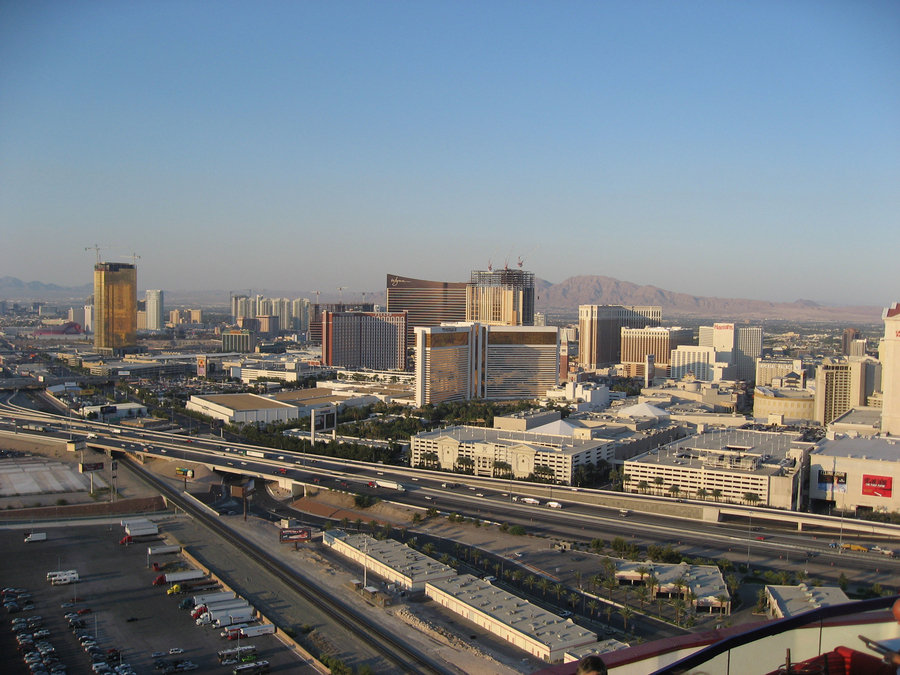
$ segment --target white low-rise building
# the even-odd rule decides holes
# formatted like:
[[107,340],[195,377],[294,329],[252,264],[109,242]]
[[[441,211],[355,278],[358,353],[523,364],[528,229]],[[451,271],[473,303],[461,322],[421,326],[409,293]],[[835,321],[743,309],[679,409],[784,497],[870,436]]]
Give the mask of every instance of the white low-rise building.
[[851,601],[844,591],[836,587],[816,587],[802,583],[796,586],[782,585],[766,585],[765,590],[767,605],[767,612],[770,618],[775,619],[787,618],[827,606],[843,604]]
[[[851,511],[864,510],[886,513],[900,510],[900,439],[852,437],[844,437],[822,440],[810,454],[809,489],[810,499],[825,502],[838,509]],[[896,493],[893,488],[895,484],[899,487]]]
[[567,651],[579,649],[597,643],[597,635],[575,624],[495,586],[472,575],[460,575],[440,580],[430,581],[426,584],[425,591],[429,598],[458,615],[528,653],[551,663],[562,661]]
[[623,471],[628,477],[624,487],[629,492],[652,493],[675,497],[686,497],[795,510],[800,506],[801,480],[813,443],[803,442],[801,433],[740,430],[711,430],[704,433],[682,439],[624,462]]
[[427,583],[435,582],[456,576],[457,572],[452,568],[394,540],[377,540],[367,535],[348,533],[342,530],[330,530],[323,533],[323,543],[350,560],[360,565],[388,582],[397,584],[402,588],[412,592],[424,592]]

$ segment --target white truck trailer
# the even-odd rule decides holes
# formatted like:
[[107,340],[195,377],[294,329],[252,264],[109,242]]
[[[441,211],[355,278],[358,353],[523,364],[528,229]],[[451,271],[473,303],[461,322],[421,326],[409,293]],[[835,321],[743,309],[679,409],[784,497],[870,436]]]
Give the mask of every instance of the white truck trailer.
[[262,635],[273,634],[275,633],[275,624],[260,624],[262,625],[248,626],[241,629],[241,637],[244,638],[254,637]]

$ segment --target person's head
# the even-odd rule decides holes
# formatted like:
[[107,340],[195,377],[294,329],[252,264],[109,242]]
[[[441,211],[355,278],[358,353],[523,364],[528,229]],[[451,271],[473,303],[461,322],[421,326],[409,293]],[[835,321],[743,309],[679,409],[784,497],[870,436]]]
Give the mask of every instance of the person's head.
[[590,655],[580,659],[575,675],[607,675],[607,668],[600,656],[596,655]]

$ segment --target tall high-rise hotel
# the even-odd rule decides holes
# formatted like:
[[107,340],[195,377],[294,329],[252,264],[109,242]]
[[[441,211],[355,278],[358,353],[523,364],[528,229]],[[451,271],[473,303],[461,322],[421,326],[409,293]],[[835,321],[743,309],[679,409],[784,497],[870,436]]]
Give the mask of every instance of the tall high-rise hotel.
[[534,324],[534,306],[535,294],[533,273],[517,269],[505,268],[501,270],[472,271],[466,291],[466,321],[475,321],[488,325],[524,325],[529,326]]
[[147,330],[161,330],[165,327],[164,310],[164,294],[162,290],[146,290],[145,303],[147,319]]
[[661,321],[661,306],[585,305],[580,305],[579,310],[579,364],[586,369],[594,369],[619,362],[621,358],[622,328],[642,328],[659,326]]
[[485,325],[475,322],[462,322],[432,327],[416,327],[416,405],[420,406],[448,401],[461,401],[477,398],[493,400],[528,399],[541,397],[558,383],[559,355],[559,332],[557,327],[507,326]]
[[122,353],[134,348],[137,343],[137,289],[135,264],[99,262],[94,266],[94,346],[97,351],[112,353]]
[[895,303],[883,311],[885,331],[879,346],[879,357],[882,363],[882,387],[883,399],[881,429],[883,433],[893,436],[900,436],[900,303]]
[[466,284],[462,282],[444,282],[423,280],[388,274],[386,281],[386,301],[388,313],[407,312],[407,344],[414,344],[414,328],[438,326],[443,322],[458,322],[466,320]]
[[322,352],[324,365],[377,370],[400,370],[406,367],[407,337],[407,313],[357,312],[338,312],[324,311],[322,315]]

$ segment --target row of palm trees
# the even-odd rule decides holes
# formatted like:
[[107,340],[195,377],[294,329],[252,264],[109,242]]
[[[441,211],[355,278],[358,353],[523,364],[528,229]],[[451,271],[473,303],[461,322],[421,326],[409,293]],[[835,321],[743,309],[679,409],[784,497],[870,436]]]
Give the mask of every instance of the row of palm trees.
[[[718,503],[722,495],[722,490],[717,488],[709,490],[700,486],[693,494],[697,499],[704,500],[711,497]],[[656,476],[653,480],[653,488],[656,494],[660,495],[663,494],[665,482],[661,476]],[[753,505],[759,502],[760,498],[758,494],[751,492],[745,492],[743,495],[743,502]],[[651,490],[651,485],[647,480],[642,480],[637,483],[636,489],[642,494],[646,494]],[[683,488],[676,484],[671,484],[666,491],[672,496],[677,498],[682,494]],[[629,477],[626,473],[624,476],[624,482],[628,482]],[[686,495],[688,491],[684,491]]]

